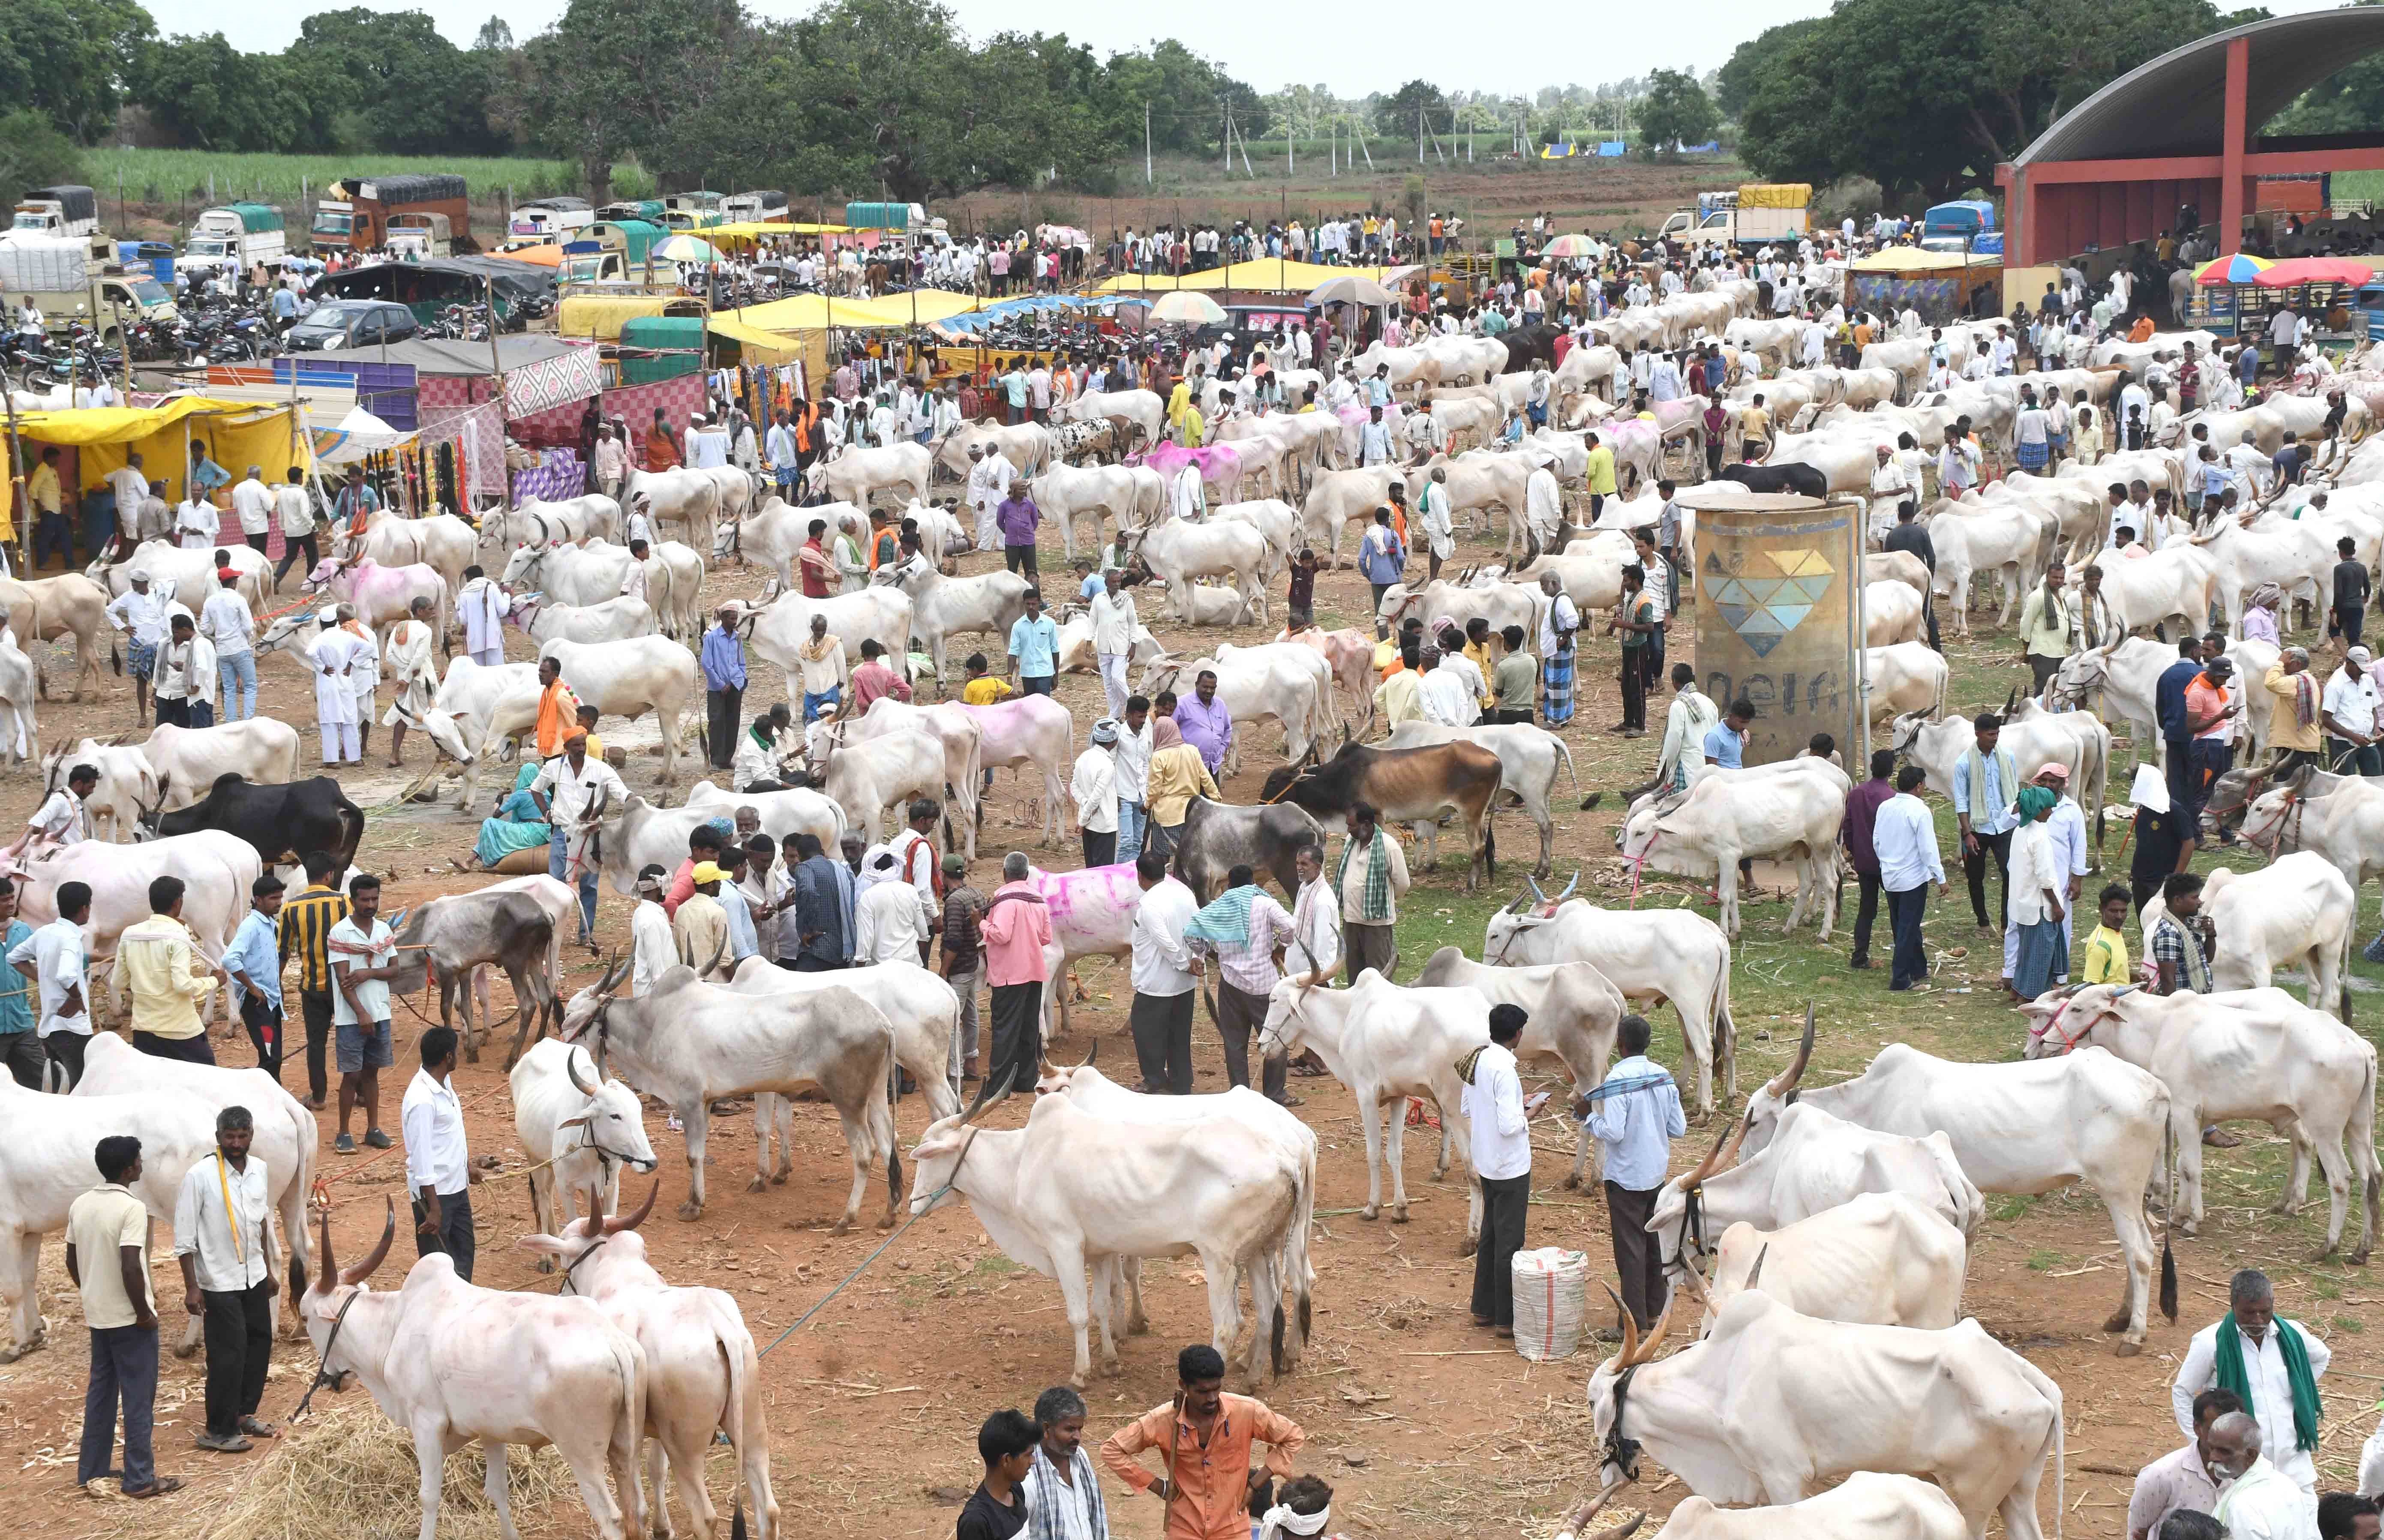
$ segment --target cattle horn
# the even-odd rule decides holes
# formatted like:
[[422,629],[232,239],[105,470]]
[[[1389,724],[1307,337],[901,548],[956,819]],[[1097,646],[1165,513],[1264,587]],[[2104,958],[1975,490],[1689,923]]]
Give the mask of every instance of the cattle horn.
[[325,1249],[324,1269],[327,1276],[336,1276],[339,1286],[356,1286],[366,1281],[385,1258],[392,1242],[396,1228],[393,1198],[385,1197],[387,1213],[383,1233],[373,1249],[360,1264],[334,1272],[329,1243],[328,1217],[324,1228]]
[[1731,1141],[1734,1131],[1743,1132],[1745,1120],[1742,1117],[1722,1130],[1707,1155],[1688,1177],[1686,1187],[1693,1189],[1714,1174],[1720,1165],[1725,1148]]
[[602,1233],[609,1235],[635,1229],[650,1215],[657,1201],[661,1181],[657,1175],[646,1198],[637,1209],[626,1217],[616,1215],[602,1218]]
[[698,973],[699,979],[710,978],[718,966],[726,950],[727,941],[726,934],[715,946],[715,950],[707,963]]
[[1637,1356],[1629,1361],[1630,1365],[1633,1366],[1652,1361],[1668,1333],[1678,1296],[1674,1295],[1670,1299],[1645,1343],[1640,1347]]
[[1766,1090],[1775,1096],[1791,1099],[1808,1065],[1815,1036],[1815,1007],[1808,1003],[1804,1029],[1795,1058],[1788,1067],[1766,1086]]
[[1556,906],[1562,906],[1577,889],[1581,879],[1581,871],[1577,869],[1567,887],[1551,903]]
[[1016,1068],[1014,1065],[997,1081],[989,1078],[982,1087],[976,1099],[962,1115],[961,1121],[963,1125],[971,1123],[979,1113],[1007,1097],[1016,1076]]
[[597,1088],[592,1087],[583,1080],[577,1066],[577,1050],[574,1049],[566,1053],[566,1073],[573,1087],[581,1094],[593,1098],[597,1093]]
[[1550,902],[1544,891],[1537,882],[1535,876],[1527,875],[1526,881],[1532,893],[1544,906]]
[[1759,1251],[1757,1259],[1750,1271],[1745,1286],[1746,1289],[1753,1290],[1759,1287],[1759,1278],[1768,1256],[1769,1247],[1767,1243]]
[[2016,709],[2018,698],[2016,684],[2009,690],[2004,713],[2006,717]]
[[1098,1055],[1099,1046],[1099,1041],[1097,1037],[1092,1042],[1086,1058],[1078,1067],[1093,1067]]
[[1629,1368],[1634,1362],[1639,1342],[1639,1336],[1634,1318],[1610,1285],[1604,1287],[1617,1308],[1619,1319],[1619,1328],[1622,1336],[1622,1344],[1615,1362],[1617,1370]]
[[1568,1516],[1557,1540],[1572,1540],[1603,1509],[1628,1478],[1623,1478],[1608,1484]]

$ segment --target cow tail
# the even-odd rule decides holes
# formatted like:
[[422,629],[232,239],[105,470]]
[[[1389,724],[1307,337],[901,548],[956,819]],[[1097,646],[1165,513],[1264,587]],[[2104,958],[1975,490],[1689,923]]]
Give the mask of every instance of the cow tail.
[[111,671],[120,678],[123,673],[123,664],[118,643],[112,634],[109,653]]
[[304,1295],[311,1255],[305,1205],[314,1189],[314,1177],[318,1157],[319,1134],[312,1113],[294,1106],[289,1109],[297,1137],[297,1167],[287,1192],[282,1218],[290,1252],[290,1291],[283,1307],[294,1310]]
[[[618,1457],[633,1474],[637,1472],[646,1422],[646,1404],[650,1390],[641,1350],[634,1338],[623,1337],[626,1353],[617,1346],[614,1352],[615,1368],[621,1380],[622,1403],[609,1439],[612,1448],[620,1452]],[[627,1493],[622,1494],[625,1509],[633,1498]],[[653,1498],[659,1505],[666,1496],[657,1491]]]
[[2177,1162],[2173,1119],[2164,1117],[2163,1163],[2166,1185],[2166,1204],[2163,1227],[2158,1304],[2166,1319],[2174,1324],[2179,1315],[2179,1282],[2172,1244],[2177,1205]]
[[2051,1453],[2056,1485],[2055,1511],[2055,1540],[2065,1540],[2064,1524],[2067,1506],[2066,1500],[2066,1425],[2065,1410],[2058,1398],[2057,1385]]

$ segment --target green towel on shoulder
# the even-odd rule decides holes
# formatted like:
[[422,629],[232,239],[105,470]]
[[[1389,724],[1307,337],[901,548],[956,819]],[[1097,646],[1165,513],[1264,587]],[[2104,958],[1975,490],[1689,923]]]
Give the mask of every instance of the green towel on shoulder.
[[[2317,1447],[2321,1407],[2305,1346],[2299,1332],[2279,1317],[2271,1322],[2287,1371],[2291,1398],[2296,1450],[2315,1450]],[[2231,1310],[2216,1328],[2215,1376],[2217,1386],[2234,1394],[2248,1410],[2254,1405],[2249,1386],[2240,1333]]]

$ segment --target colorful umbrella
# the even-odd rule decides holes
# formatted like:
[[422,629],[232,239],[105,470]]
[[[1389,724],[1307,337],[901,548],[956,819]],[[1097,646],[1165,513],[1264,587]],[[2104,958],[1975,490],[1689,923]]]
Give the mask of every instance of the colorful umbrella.
[[2240,253],[2213,259],[2196,269],[2195,283],[2204,286],[2237,285],[2252,283],[2272,265],[2269,261]]
[[708,242],[692,235],[682,232],[672,235],[653,248],[652,255],[658,260],[691,265],[712,265],[723,261],[721,253]]
[[1592,242],[1588,236],[1577,233],[1566,233],[1553,238],[1541,249],[1543,257],[1564,258],[1574,258],[1592,254]]
[[2330,257],[2309,257],[2282,260],[2270,265],[2254,280],[2260,288],[2288,288],[2309,284],[2365,284],[2376,278],[2375,269],[2366,262],[2355,259]]
[[1149,314],[1150,319],[1161,322],[1209,325],[1222,324],[1226,318],[1226,312],[1214,300],[1198,290],[1177,290],[1169,292],[1152,305]]

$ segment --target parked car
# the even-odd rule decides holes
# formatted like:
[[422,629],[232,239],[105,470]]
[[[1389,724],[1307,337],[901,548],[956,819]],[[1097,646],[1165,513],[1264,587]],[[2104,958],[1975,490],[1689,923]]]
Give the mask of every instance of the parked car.
[[409,308],[385,300],[332,300],[318,305],[290,332],[286,341],[290,351],[329,351],[371,347],[415,339],[420,326]]

